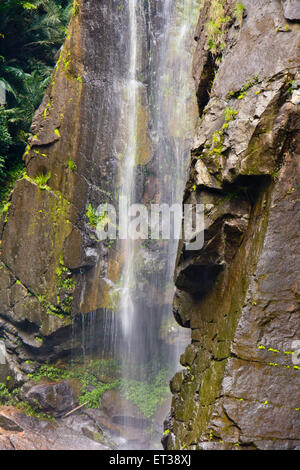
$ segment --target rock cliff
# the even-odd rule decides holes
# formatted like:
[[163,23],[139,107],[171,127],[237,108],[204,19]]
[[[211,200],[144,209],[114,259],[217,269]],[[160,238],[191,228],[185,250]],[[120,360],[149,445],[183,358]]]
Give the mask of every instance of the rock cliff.
[[[113,1],[109,7],[105,4],[88,1],[74,2],[73,13],[64,44],[59,52],[50,83],[41,105],[35,115],[31,130],[32,135],[25,151],[26,175],[17,182],[1,221],[0,314],[0,333],[5,342],[12,375],[21,383],[27,373],[34,367],[25,360],[34,359],[38,361],[53,360],[70,353],[77,346],[72,342],[71,317],[77,314],[90,312],[107,304],[107,286],[99,281],[100,272],[107,268],[108,249],[106,245],[97,243],[93,224],[87,215],[87,207],[96,208],[102,202],[109,202],[113,196],[118,172],[117,162],[113,160],[109,137],[117,132],[118,120],[118,103],[112,99],[114,82],[111,78],[113,73],[115,81],[124,75],[128,56],[127,35],[118,33],[125,28],[120,24],[128,22],[126,12],[121,11]],[[111,271],[118,271],[118,263],[111,262]],[[114,250],[110,250],[110,258],[115,259]],[[117,43],[119,47],[109,48],[111,43]],[[99,37],[102,42],[99,48]]]
[[176,374],[171,383],[173,399],[170,417],[165,424],[164,446],[169,449],[294,449],[300,447],[299,395],[300,367],[296,356],[300,335],[299,312],[299,206],[300,202],[299,133],[300,76],[299,71],[299,1],[245,0],[242,5],[234,2],[204,2],[196,33],[197,48],[194,60],[194,71],[201,121],[192,151],[190,173],[184,196],[184,203],[201,203],[205,205],[205,240],[203,249],[198,252],[186,252],[183,245],[179,249],[175,277],[177,289],[174,301],[174,315],[180,324],[191,329],[191,343],[180,359],[185,370]]

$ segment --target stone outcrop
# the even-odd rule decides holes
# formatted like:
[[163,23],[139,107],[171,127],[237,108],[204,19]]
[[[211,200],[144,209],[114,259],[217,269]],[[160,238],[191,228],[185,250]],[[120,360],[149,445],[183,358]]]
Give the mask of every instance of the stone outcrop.
[[296,358],[300,337],[299,310],[299,206],[300,202],[299,127],[299,46],[298,1],[245,1],[243,14],[235,17],[234,2],[223,2],[225,20],[221,31],[222,39],[214,37],[217,47],[212,51],[207,23],[211,18],[210,2],[205,2],[195,36],[198,44],[194,62],[194,74],[201,118],[191,157],[190,174],[184,197],[184,203],[205,203],[204,247],[199,252],[189,252],[180,245],[175,275],[177,289],[174,301],[174,315],[180,324],[191,329],[191,343],[180,359],[185,370],[177,373],[171,383],[173,399],[170,417],[165,424],[164,446],[168,449],[300,449],[299,402],[300,366]]
[[28,382],[23,386],[20,394],[20,398],[34,407],[40,412],[48,413],[55,417],[59,417],[74,409],[78,405],[77,396],[80,391],[80,385],[75,384],[68,380],[55,383],[39,383],[38,385]]
[[86,415],[71,417],[55,421],[43,420],[28,416],[19,410],[11,406],[9,407],[0,407],[0,450],[104,450],[108,450],[112,448],[112,444],[107,441],[102,431],[93,419]]

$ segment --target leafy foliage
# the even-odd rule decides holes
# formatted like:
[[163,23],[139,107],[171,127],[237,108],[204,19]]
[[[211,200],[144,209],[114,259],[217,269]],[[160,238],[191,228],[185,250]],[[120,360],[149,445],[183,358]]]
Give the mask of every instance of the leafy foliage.
[[47,421],[54,421],[55,423],[55,418],[52,416],[46,413],[39,411],[37,407],[32,406],[31,404],[26,401],[22,401],[22,402],[15,403],[15,406],[28,416],[35,418],[36,418]]
[[1,383],[0,384],[0,406],[3,405],[7,405],[11,404],[12,400],[12,395],[7,388],[5,384]]
[[237,19],[241,27],[241,25],[242,25],[245,8],[245,7],[241,2],[237,2],[234,6],[234,8],[233,10],[235,18]]
[[69,159],[67,163],[68,167],[71,171],[75,171],[77,168],[77,166],[75,162],[71,159]]
[[68,379],[77,379],[81,384],[81,393],[78,399],[80,404],[87,403],[86,407],[93,408],[100,408],[102,395],[108,390],[119,388],[123,396],[128,400],[135,404],[146,417],[150,419],[154,415],[158,405],[163,402],[169,392],[168,379],[169,381],[169,374],[168,370],[161,370],[157,373],[151,373],[151,369],[147,370],[148,376],[143,380],[138,380],[131,377],[125,378],[121,378],[121,374],[120,363],[115,360],[91,360],[80,363],[74,363],[63,368],[56,367],[55,365],[43,365],[33,374],[27,376],[37,382],[46,377],[52,381],[56,381]]
[[229,22],[230,22],[231,18],[225,14],[225,4],[224,0],[212,0],[211,3],[209,13],[209,19],[205,25],[206,34],[208,38],[207,41],[208,48],[213,55],[217,56],[222,52],[225,47],[225,39],[226,29]]
[[40,103],[50,79],[50,75],[55,62],[55,56],[64,39],[72,8],[72,0],[31,0],[30,2],[22,0],[7,0],[0,2],[0,90],[5,91],[6,99],[5,107],[0,105],[0,184],[4,186],[11,168],[23,153],[33,115]]
[[80,395],[79,399],[79,403],[82,404],[87,403],[88,408],[99,408],[101,405],[101,398],[104,393],[105,392],[111,389],[116,388],[120,385],[120,381],[116,379],[116,381],[109,383],[98,383],[93,390],[88,390],[87,386],[84,386],[84,390],[82,394]]
[[243,99],[249,89],[250,89],[259,83],[259,79],[258,76],[254,76],[253,78],[249,78],[247,82],[243,85],[241,89],[237,91],[230,91],[228,95],[228,98],[238,99],[239,100]]
[[47,183],[51,176],[51,172],[48,172],[45,174],[42,173],[37,175],[34,179],[35,183],[36,182],[40,189],[46,189],[48,188]]
[[169,392],[168,381],[168,370],[160,370],[157,375],[154,382],[145,382],[127,379],[122,381],[121,385],[121,389],[127,400],[128,400],[135,404],[145,416],[146,418],[150,418],[154,415],[158,405],[164,401]]
[[235,108],[227,107],[226,107],[224,111],[224,114],[225,122],[228,123],[233,120],[234,120],[238,112]]
[[[80,404],[87,403],[88,408],[99,408],[101,404],[101,398],[104,392],[110,389],[118,387],[120,385],[120,381],[117,377],[119,374],[119,362],[112,360],[92,360],[79,364],[74,363],[70,367],[64,368],[59,368],[53,365],[42,365],[33,375],[29,374],[28,377],[38,382],[45,377],[53,381],[56,381],[70,379],[77,379],[81,384],[81,394],[78,399]],[[107,383],[102,381],[106,373],[110,375],[106,377]]]

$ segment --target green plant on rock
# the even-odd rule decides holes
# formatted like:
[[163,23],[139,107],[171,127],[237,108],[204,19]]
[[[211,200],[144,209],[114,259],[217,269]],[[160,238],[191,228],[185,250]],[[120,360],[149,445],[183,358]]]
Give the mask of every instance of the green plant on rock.
[[218,55],[225,47],[225,39],[226,29],[231,19],[230,17],[225,15],[225,7],[224,0],[212,0],[209,13],[209,19],[205,25],[205,30],[208,37],[207,42],[208,48],[213,55]]
[[1,406],[5,405],[9,405],[13,403],[14,400],[13,399],[12,395],[9,391],[7,387],[4,383],[0,383],[0,404]]
[[75,171],[77,168],[77,166],[75,162],[71,159],[69,159],[67,163],[68,168],[72,171]]
[[5,216],[4,222],[6,223],[8,219],[8,214],[9,208],[11,205],[11,203],[10,202],[6,202],[4,206],[1,213],[3,214],[7,214]]
[[97,211],[97,210],[93,208],[91,204],[89,202],[89,204],[86,211],[86,215],[88,219],[90,227],[97,228],[98,224],[100,224],[99,229],[101,230],[104,228],[105,224],[109,222],[109,218],[107,212],[104,212],[104,213],[100,215]]
[[223,130],[217,130],[219,131],[215,131],[212,136],[211,147],[207,154],[210,156],[220,156],[222,152],[223,148],[224,136]]
[[249,79],[247,82],[240,90],[236,91],[230,91],[228,95],[229,98],[234,98],[239,100],[243,99],[249,89],[251,89],[251,88],[259,83],[259,79],[258,76],[256,76],[254,77]]
[[245,7],[241,2],[237,2],[234,6],[233,11],[234,16],[237,20],[239,23],[240,27],[242,26],[245,9]]
[[102,396],[106,391],[119,387],[120,383],[120,379],[110,383],[99,383],[94,389],[90,391],[85,387],[81,394],[79,398],[79,403],[82,404],[86,403],[87,407],[96,409],[100,407],[101,405],[101,400]]
[[[89,360],[91,361],[75,364],[77,363],[68,364],[63,369],[51,364],[45,364],[32,374],[28,374],[28,378],[38,382],[44,378],[48,378],[52,381],[57,381],[69,379],[75,379],[79,381],[82,387],[81,389],[81,393],[78,399],[80,404],[86,403],[86,406],[90,408],[99,408],[101,405],[101,398],[104,392],[111,389],[116,388],[120,386],[120,380],[118,377],[120,374],[120,362],[113,360]],[[102,381],[104,376],[106,380],[105,382]]]
[[36,297],[42,308],[47,315],[50,315],[55,316],[61,319],[63,319],[65,318],[61,310],[62,309],[60,309],[52,304],[47,300],[45,295],[39,294],[37,294]]
[[63,62],[64,68],[67,72],[70,66],[71,60],[71,55],[70,51],[68,51],[65,58],[63,58]]
[[32,374],[28,374],[28,378],[38,382],[44,378],[48,378],[54,381],[59,380],[61,380],[69,378],[69,374],[67,370],[59,368],[53,365],[45,364],[40,367],[37,371]]
[[[0,105],[0,179],[2,179],[5,175],[5,171],[4,171],[6,156],[9,148],[12,143],[12,139],[8,129],[7,119],[4,106]],[[0,84],[1,86],[1,82],[0,80]]]
[[219,158],[221,155],[223,150],[224,136],[224,131],[228,126],[228,122],[225,122],[222,128],[218,130],[213,133],[211,138],[205,145],[205,147],[201,155],[196,158],[212,157],[216,157]]
[[235,108],[227,107],[226,107],[224,111],[225,124],[226,123],[228,123],[235,119],[238,113],[238,112]]
[[56,421],[54,417],[38,410],[38,408],[33,406],[27,402],[25,401],[21,401],[23,402],[16,403],[15,406],[28,416],[46,421],[56,422],[54,421]]
[[297,90],[297,82],[294,80],[290,80],[289,83],[288,93],[291,93],[291,95],[296,88]]
[[86,212],[86,216],[88,219],[89,223],[92,227],[96,228],[98,221],[98,217],[96,209],[94,209],[92,205],[89,202]]
[[25,170],[23,162],[18,161],[11,165],[10,170],[6,172],[6,181],[4,185],[0,185],[0,214],[2,213],[4,208],[6,208],[15,185],[16,181],[24,175]]
[[72,275],[68,268],[65,265],[64,260],[62,254],[60,257],[59,265],[56,269],[57,278],[58,278],[58,286],[66,291],[73,292],[76,286],[76,282],[73,280]]
[[33,180],[38,186],[41,190],[45,190],[49,189],[49,186],[47,184],[49,180],[51,177],[51,172],[48,172],[45,174],[42,173],[37,175],[36,176]]
[[166,398],[169,392],[168,379],[168,371],[162,369],[157,375],[155,379],[152,383],[129,379],[124,379],[121,384],[121,392],[125,397],[128,400],[137,406],[146,418],[150,418],[154,415],[158,405],[162,403]]
[[90,408],[99,408],[101,405],[101,398],[106,391],[117,388],[120,388],[122,395],[138,407],[145,417],[150,418],[154,415],[158,405],[163,402],[169,392],[168,379],[169,374],[167,370],[162,370],[155,374],[148,370],[147,381],[131,379],[121,379],[121,366],[119,361],[109,359],[105,359],[76,362],[67,364],[63,367],[58,367],[52,364],[45,364],[32,374],[28,374],[28,378],[38,382],[47,377],[50,381],[57,381],[69,379],[76,379],[81,385],[81,393],[78,399],[80,404],[85,404]]

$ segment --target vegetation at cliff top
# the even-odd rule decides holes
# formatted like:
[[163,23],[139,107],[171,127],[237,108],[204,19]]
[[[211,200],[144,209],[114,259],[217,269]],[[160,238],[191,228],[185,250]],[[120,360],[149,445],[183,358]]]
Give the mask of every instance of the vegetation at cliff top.
[[211,0],[208,20],[205,25],[206,35],[207,33],[207,46],[211,53],[215,56],[220,56],[225,47],[226,31],[229,25],[232,20],[232,18],[236,18],[239,23],[240,27],[242,26],[245,9],[245,6],[240,2],[236,2],[233,6],[230,12],[225,10],[227,10],[225,0]]
[[24,151],[33,115],[41,101],[45,90],[49,82],[51,72],[55,62],[55,56],[64,39],[72,8],[72,0],[33,0],[29,2],[24,0],[6,0],[0,3],[0,192],[1,202],[6,193],[5,187],[14,179],[10,174],[11,170],[17,176],[15,172]]
[[234,6],[233,10],[235,18],[237,19],[241,27],[241,25],[242,25],[245,8],[245,7],[241,2],[237,2]]
[[205,25],[206,32],[208,37],[207,42],[208,48],[213,55],[218,55],[225,47],[225,40],[226,28],[231,19],[230,16],[226,16],[225,11],[225,4],[224,0],[212,0],[211,3],[209,13],[209,19]]

